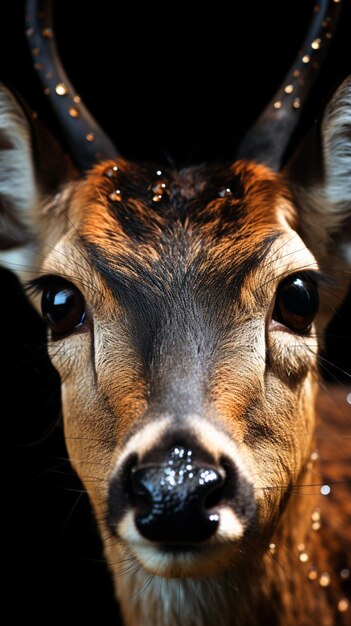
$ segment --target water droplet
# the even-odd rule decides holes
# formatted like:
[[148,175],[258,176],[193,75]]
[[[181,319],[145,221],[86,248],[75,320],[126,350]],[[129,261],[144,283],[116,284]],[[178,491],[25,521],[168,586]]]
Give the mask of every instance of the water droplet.
[[351,405],[351,393],[348,393],[346,397],[347,402]]
[[318,572],[316,567],[312,566],[311,566],[308,572],[308,578],[311,580],[316,580],[318,577]]
[[339,612],[345,612],[348,610],[349,606],[349,602],[347,598],[341,598],[338,603],[337,607]]
[[85,136],[87,141],[89,142],[93,142],[95,139],[94,133],[92,132],[87,132]]
[[[122,200],[121,193],[122,192],[118,189],[116,189],[110,194],[109,195],[109,199],[115,202],[116,200],[117,202]],[[170,460],[169,463],[170,464],[171,464]]]
[[161,176],[162,175],[162,171],[161,170],[157,170],[156,173],[157,176]]
[[294,91],[294,86],[291,84],[287,84],[289,85],[286,85],[284,89],[285,93],[290,94]]
[[317,521],[312,523],[312,528],[315,532],[316,531],[320,530],[321,526],[321,523]]
[[280,100],[276,100],[278,101],[275,101],[273,106],[274,106],[275,109],[280,109],[282,106],[282,102]]
[[165,194],[168,195],[167,186],[165,182],[157,182],[156,184],[151,186],[151,189],[154,194],[153,199],[154,202],[160,202],[163,198]]
[[292,105],[294,109],[299,109],[301,105],[301,99],[297,97],[298,98],[294,98]]
[[329,586],[330,582],[330,576],[328,572],[323,572],[325,573],[322,573],[319,579],[319,583],[322,587],[326,587]]
[[214,521],[218,522],[219,520],[219,515],[217,514],[210,514],[209,519],[210,521]]
[[34,66],[35,69],[40,71],[44,69],[44,67],[45,67],[43,63],[35,63]]
[[221,197],[227,197],[232,195],[232,193],[231,189],[227,187],[228,188],[224,188],[219,191],[218,194]]
[[343,580],[347,580],[350,576],[350,570],[347,568],[342,568],[340,572],[340,576]]
[[68,90],[67,86],[63,83],[62,82],[56,84],[55,89],[56,94],[60,96],[64,96],[67,95],[68,91]]
[[311,453],[310,457],[311,461],[315,461],[318,460],[319,456],[319,454],[317,450],[315,450]]
[[312,521],[317,522],[315,521],[320,521],[320,511],[318,510],[316,510],[312,512],[311,517]]
[[166,183],[162,182],[157,182],[156,184],[151,187],[152,191],[155,193],[163,194],[167,188]]
[[116,166],[111,167],[113,168],[108,168],[105,174],[108,178],[113,178],[118,170],[118,167]]
[[301,71],[297,69],[293,71],[292,74],[293,76],[297,78],[298,77],[299,77],[301,72],[299,72]]
[[79,118],[80,116],[80,111],[75,107],[70,107],[68,113],[69,111],[69,115],[74,118]]
[[319,49],[321,44],[321,39],[319,38],[317,38],[313,40],[311,44],[311,48],[314,50],[318,50]]
[[310,61],[310,56],[306,54],[306,56],[305,54],[302,58],[302,62],[306,64],[308,64]]
[[31,27],[26,30],[26,35],[29,37],[33,36],[35,33],[35,31],[33,27]]
[[74,95],[73,97],[73,101],[77,104],[81,102],[81,99],[79,95]]
[[52,28],[48,27],[42,30],[42,36],[48,39],[52,39],[54,36],[54,34]]
[[299,543],[297,546],[297,548],[299,552],[303,552],[305,549],[305,544],[303,543]]
[[46,95],[50,95],[51,91],[52,90],[48,87],[44,88],[44,94]]
[[323,485],[320,490],[320,493],[325,496],[330,494],[331,490],[331,487],[328,485]]
[[327,39],[331,39],[332,37],[332,33],[328,32],[325,34],[325,36]]
[[38,47],[36,47],[32,49],[32,55],[35,56],[39,56],[40,52],[40,48]]
[[333,2],[337,4],[341,2],[341,0],[333,0]]
[[269,545],[269,549],[272,554],[274,554],[276,551],[276,544],[274,543],[270,543]]
[[299,560],[302,562],[307,562],[309,558],[308,554],[306,552],[302,552],[299,556]]

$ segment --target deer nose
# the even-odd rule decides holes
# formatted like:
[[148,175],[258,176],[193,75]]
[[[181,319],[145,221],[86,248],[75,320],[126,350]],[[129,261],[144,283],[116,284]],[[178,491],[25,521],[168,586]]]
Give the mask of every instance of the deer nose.
[[145,464],[132,468],[129,484],[129,497],[134,511],[135,523],[141,535],[150,540],[163,543],[180,544],[193,543],[205,541],[215,534],[218,527],[219,517],[216,507],[221,503],[226,475],[223,468],[194,462],[192,458],[192,451],[176,445],[169,453],[164,462],[156,464]]

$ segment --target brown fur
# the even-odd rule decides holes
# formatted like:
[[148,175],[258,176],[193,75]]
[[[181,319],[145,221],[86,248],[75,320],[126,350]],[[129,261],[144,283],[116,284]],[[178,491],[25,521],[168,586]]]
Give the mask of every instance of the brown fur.
[[[59,273],[75,283],[85,296],[94,328],[94,346],[89,348],[84,333],[68,338],[59,350],[56,341],[50,347],[53,362],[62,375],[66,441],[72,462],[89,493],[105,543],[106,552],[127,625],[213,626],[221,610],[221,624],[256,626],[264,624],[285,626],[347,624],[348,616],[335,608],[343,593],[333,560],[339,552],[338,539],[330,534],[328,517],[335,517],[334,497],[321,497],[318,463],[311,469],[309,457],[314,447],[314,400],[316,353],[316,338],[295,336],[272,330],[268,336],[269,361],[265,353],[265,322],[280,278],[301,269],[317,267],[317,262],[289,226],[296,218],[289,191],[278,176],[261,166],[239,162],[229,170],[206,171],[200,168],[178,173],[164,173],[168,194],[159,204],[153,201],[154,170],[119,162],[116,176],[105,176],[115,163],[101,164],[69,193],[65,222],[68,235],[50,242],[53,248],[44,262],[42,273]],[[193,410],[236,442],[243,463],[251,474],[259,504],[259,534],[238,549],[235,545],[210,557],[212,561],[196,568],[193,582],[181,568],[154,580],[143,594],[149,574],[139,567],[126,542],[111,538],[106,525],[108,479],[123,453],[126,439],[171,403],[173,394],[186,413]],[[211,331],[214,355],[209,357],[204,346],[196,362],[188,347],[197,331],[185,341],[178,335],[178,364],[170,357],[167,335],[177,323],[173,309],[186,319],[186,311],[178,298],[188,280],[190,287],[185,287],[191,306],[199,307],[197,321]],[[144,323],[151,333],[154,324],[164,329],[165,356],[151,359],[141,354],[135,332]],[[307,578],[309,563],[334,575],[327,589]],[[311,532],[311,515],[316,505],[322,508],[322,529]],[[300,563],[298,544],[305,543],[308,563]],[[121,191],[121,201],[110,201],[109,196],[116,187]],[[217,195],[220,188],[231,187],[233,194],[224,198]],[[197,399],[190,398],[186,380],[190,373],[193,379],[192,393]],[[323,545],[324,541],[336,541],[331,555]],[[130,571],[122,564],[125,557],[135,564]],[[182,599],[180,614],[177,610],[177,588]],[[346,556],[340,555],[339,567],[347,567]],[[167,599],[159,600],[160,588],[165,590]],[[273,555],[268,548],[273,542],[277,547]]]
[[[99,164],[82,179],[63,184],[60,175],[53,195],[45,184],[37,188],[29,158],[28,128],[9,93],[3,89],[0,113],[4,125],[10,125],[19,148],[13,152],[14,176],[26,170],[27,187],[13,216],[5,215],[4,223],[22,225],[24,238],[18,237],[18,247],[30,239],[30,249],[20,251],[36,276],[60,276],[75,285],[85,300],[86,320],[78,329],[59,339],[49,335],[49,354],[61,377],[65,436],[71,461],[87,490],[94,510],[126,626],[315,626],[348,626],[351,612],[340,600],[351,597],[349,582],[340,578],[340,569],[349,567],[349,447],[344,417],[349,408],[342,397],[341,419],[331,409],[327,395],[321,405],[327,417],[316,420],[314,404],[318,386],[318,352],[325,327],[346,291],[346,252],[337,246],[341,215],[330,208],[325,196],[319,207],[326,221],[322,236],[313,229],[316,199],[325,195],[323,185],[308,190],[308,201],[304,207],[302,187],[293,186],[289,172],[283,177],[261,165],[240,161],[231,166],[196,167],[174,172],[120,161]],[[247,530],[233,511],[221,512],[221,529],[196,553],[165,555],[155,543],[145,541],[138,535],[130,505],[126,506],[111,532],[108,499],[112,480],[130,453],[143,460],[175,427],[191,436],[217,465],[225,454],[250,486],[257,512],[255,528]],[[284,278],[306,269],[319,275],[321,308],[309,333],[292,332],[272,319],[278,287]],[[5,202],[11,196],[19,180],[8,181],[5,170],[1,187]],[[321,527],[311,528],[316,509],[320,507]],[[320,461],[310,461],[316,445],[316,422]],[[321,496],[321,484],[331,482],[331,495]],[[308,577],[310,565],[316,567],[316,581]],[[12,244],[5,232],[3,248]],[[32,300],[39,309],[38,293]]]

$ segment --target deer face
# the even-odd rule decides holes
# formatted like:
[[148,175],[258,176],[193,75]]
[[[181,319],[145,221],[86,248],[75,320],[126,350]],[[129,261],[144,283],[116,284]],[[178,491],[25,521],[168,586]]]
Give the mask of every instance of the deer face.
[[104,536],[113,535],[116,546],[121,543],[148,571],[164,576],[200,576],[222,569],[244,554],[246,540],[267,541],[292,483],[296,482],[309,455],[313,433],[313,384],[317,335],[313,323],[318,307],[319,264],[292,226],[296,219],[289,192],[278,176],[265,167],[239,161],[228,169],[197,168],[178,173],[158,172],[153,168],[132,166],[120,161],[99,166],[68,194],[62,215],[57,216],[55,240],[40,250],[45,259],[34,285],[41,298],[42,313],[49,325],[49,353],[61,376],[65,434],[71,460],[89,493]]
[[[18,248],[16,261],[36,268],[31,285],[31,298],[47,323],[50,358],[61,375],[65,436],[71,460],[89,494],[126,616],[132,581],[123,571],[119,580],[121,558],[132,558],[137,570],[164,578],[201,578],[231,571],[238,581],[247,562],[251,568],[261,560],[292,497],[292,491],[306,471],[314,434],[314,399],[319,338],[346,289],[345,271],[350,263],[349,233],[345,227],[350,218],[351,191],[348,182],[349,169],[351,88],[349,79],[341,86],[325,110],[318,142],[308,141],[309,154],[319,157],[306,159],[306,146],[280,174],[260,163],[261,157],[237,160],[231,167],[197,167],[174,172],[107,158],[87,171],[83,179],[59,156],[54,156],[55,168],[42,156],[40,170],[35,171],[28,126],[19,106],[3,86],[0,92],[0,193],[3,228],[1,248]],[[274,165],[273,138],[267,143],[258,131],[259,144],[268,146],[267,164]],[[278,141],[286,119],[275,118]],[[114,148],[104,142],[104,152],[106,157],[115,155]],[[13,252],[3,252],[2,260],[14,262]],[[81,112],[71,124],[82,123]],[[128,624],[145,623],[133,617]]]

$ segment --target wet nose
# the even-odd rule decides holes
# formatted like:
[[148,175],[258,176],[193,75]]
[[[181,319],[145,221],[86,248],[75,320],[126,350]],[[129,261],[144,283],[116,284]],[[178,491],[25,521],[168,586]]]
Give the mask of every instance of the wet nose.
[[128,488],[130,501],[134,510],[135,522],[140,534],[149,540],[165,543],[179,544],[199,542],[205,541],[215,534],[219,521],[219,515],[215,508],[221,504],[223,493],[223,487],[226,476],[225,471],[222,467],[193,462],[192,451],[181,446],[174,446],[168,454],[164,462],[155,464],[149,463],[134,467],[131,472]]

